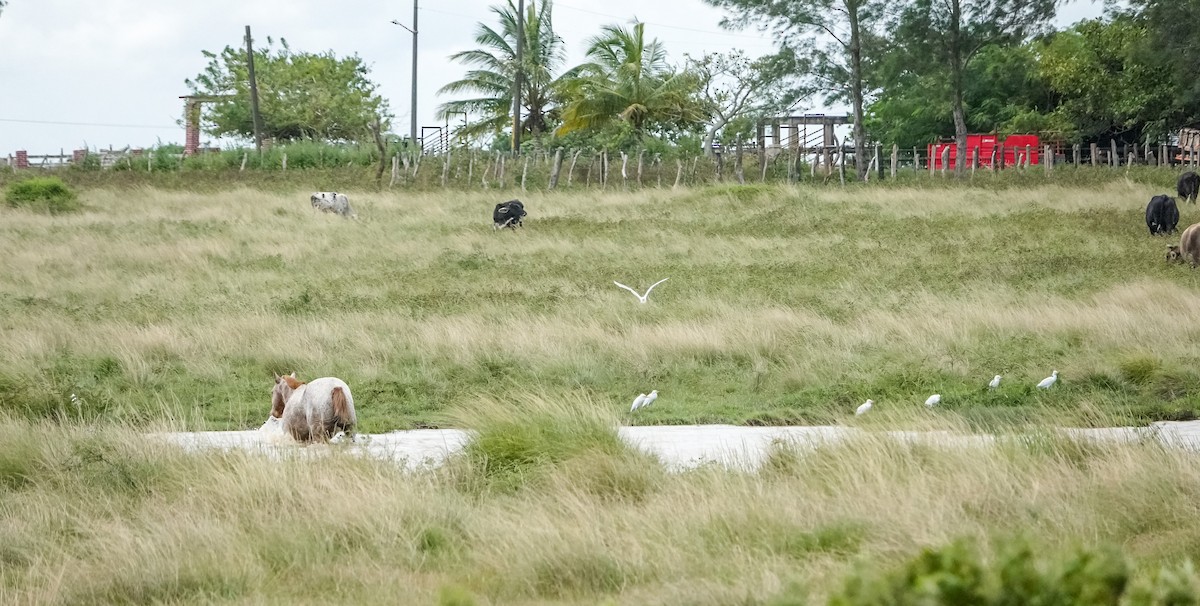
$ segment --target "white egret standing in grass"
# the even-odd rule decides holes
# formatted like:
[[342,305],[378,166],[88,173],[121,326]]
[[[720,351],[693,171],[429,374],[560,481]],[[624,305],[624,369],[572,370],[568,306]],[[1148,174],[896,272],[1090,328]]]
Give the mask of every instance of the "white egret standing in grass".
[[990,389],[994,389],[998,387],[1000,383],[1001,379],[1001,375],[995,375],[993,379],[989,382],[988,386]]
[[649,287],[644,294],[639,294],[637,291],[630,287],[615,281],[614,284],[634,294],[639,300],[643,304],[647,303],[648,297],[651,291],[658,285],[668,280],[670,278],[664,278]]
[[657,390],[652,390],[651,394],[647,394],[641,406],[642,407],[647,407],[651,405],[657,398],[658,394]]
[[860,416],[871,410],[874,404],[873,400],[869,399],[862,404],[856,409],[855,414],[856,416]]
[[635,411],[644,405],[647,397],[646,393],[641,393],[635,399],[632,404],[630,411],[631,413]]
[[1044,379],[1038,383],[1036,387],[1042,389],[1048,389],[1056,383],[1058,376],[1058,371],[1053,369],[1052,375]]
[[925,402],[925,407],[932,407],[938,404],[941,400],[940,394],[932,394]]

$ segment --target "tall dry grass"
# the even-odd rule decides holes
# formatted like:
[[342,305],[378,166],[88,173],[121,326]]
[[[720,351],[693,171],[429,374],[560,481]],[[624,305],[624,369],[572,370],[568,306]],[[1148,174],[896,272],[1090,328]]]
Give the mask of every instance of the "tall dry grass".
[[[1048,411],[1064,423],[1087,422],[1098,412],[1124,423],[1193,416],[1196,409],[1198,313],[1191,300],[1199,282],[1195,273],[1163,263],[1164,240],[1147,236],[1141,216],[1152,187],[1119,182],[1085,187],[1046,185],[997,189],[904,187],[827,189],[763,186],[623,192],[520,193],[531,213],[522,232],[492,232],[490,208],[513,192],[351,193],[360,221],[313,213],[303,190],[285,194],[238,188],[204,194],[153,189],[98,189],[83,192],[84,211],[63,217],[0,209],[0,339],[0,400],[25,416],[133,421],[171,418],[193,427],[256,427],[265,416],[270,373],[295,370],[303,377],[337,374],[353,385],[366,431],[453,423],[449,410],[485,399],[510,400],[531,389],[550,395],[584,391],[601,408],[624,411],[634,394],[658,388],[664,405],[645,411],[638,422],[835,422],[869,397],[881,408],[909,408],[938,391],[947,410],[983,425],[1029,422]],[[669,275],[644,306],[611,281],[642,287]],[[1044,394],[1029,388],[1055,368],[1063,374],[1059,388]],[[997,372],[1006,380],[996,394],[981,388]],[[1197,219],[1184,207],[1183,225]]]
[[480,438],[440,469],[409,473],[390,462],[357,458],[327,445],[271,458],[238,451],[187,454],[130,429],[74,427],[4,418],[0,426],[0,602],[29,604],[359,602],[491,604],[644,603],[739,604],[821,603],[858,570],[889,570],[922,549],[970,538],[990,552],[1022,536],[1043,558],[1074,545],[1088,550],[1120,545],[1145,579],[1161,565],[1176,565],[1200,546],[1198,475],[1192,454],[1141,443],[1094,443],[1038,433],[1001,436],[995,444],[961,447],[899,442],[877,433],[814,448],[779,443],[762,469],[752,474],[711,466],[676,475],[618,442],[612,423],[581,398],[564,403],[528,394],[519,409],[460,412],[479,424]]

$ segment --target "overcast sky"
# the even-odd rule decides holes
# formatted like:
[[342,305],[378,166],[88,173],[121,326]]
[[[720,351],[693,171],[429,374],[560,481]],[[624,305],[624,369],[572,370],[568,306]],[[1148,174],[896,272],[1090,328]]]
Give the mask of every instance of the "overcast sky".
[[[341,57],[357,54],[364,59],[394,114],[393,131],[407,134],[411,107],[411,37],[391,20],[412,26],[412,0],[202,0],[11,0],[0,16],[0,81],[5,85],[0,100],[0,156],[24,148],[32,154],[56,153],[60,149],[152,146],[158,143],[183,143],[184,133],[178,122],[184,109],[179,96],[189,93],[183,80],[196,76],[207,64],[200,50],[220,51],[227,45],[240,45],[246,24],[251,26],[256,40],[285,37],[294,51],[333,52]],[[754,57],[772,50],[771,40],[752,32],[728,32],[717,25],[724,13],[696,0],[555,0],[554,27],[567,43],[569,66],[581,62],[586,39],[605,24],[644,21],[648,35],[662,40],[673,59],[739,47]],[[436,125],[437,88],[462,76],[464,68],[445,59],[451,54],[472,47],[477,21],[491,21],[490,0],[423,0],[419,15],[418,126]],[[1060,11],[1059,26],[1102,14],[1102,1],[1075,0]]]

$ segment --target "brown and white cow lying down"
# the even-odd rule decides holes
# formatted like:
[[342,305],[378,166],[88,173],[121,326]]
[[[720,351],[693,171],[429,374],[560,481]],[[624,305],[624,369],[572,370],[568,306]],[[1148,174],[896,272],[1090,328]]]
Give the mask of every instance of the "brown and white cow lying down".
[[348,201],[347,195],[335,192],[313,192],[311,196],[311,203],[314,209],[320,210],[324,212],[333,212],[347,218],[356,216]]
[[1190,261],[1192,268],[1196,268],[1200,263],[1200,223],[1189,226],[1184,230],[1181,237],[1179,246],[1169,246],[1166,257],[1169,262],[1183,262],[1185,259]]

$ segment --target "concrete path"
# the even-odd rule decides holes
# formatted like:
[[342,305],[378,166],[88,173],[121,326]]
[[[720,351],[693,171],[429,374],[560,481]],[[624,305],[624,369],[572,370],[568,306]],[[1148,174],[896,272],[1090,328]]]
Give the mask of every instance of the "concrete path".
[[[669,469],[686,469],[707,463],[714,463],[742,469],[754,469],[759,465],[774,441],[781,439],[803,447],[832,442],[867,433],[860,429],[838,426],[753,427],[725,425],[685,425],[681,426],[646,426],[618,427],[618,434],[632,445],[658,457]],[[410,468],[439,464],[451,454],[460,450],[470,437],[469,431],[457,429],[421,429],[377,434],[360,434],[351,448],[355,451],[383,459],[393,460]],[[191,450],[215,448],[242,448],[277,456],[289,452],[321,453],[326,447],[314,446],[302,450],[279,430],[277,423],[269,421],[259,430],[236,431],[164,433],[155,435]],[[1105,441],[1127,442],[1141,439],[1156,440],[1168,446],[1200,450],[1200,421],[1184,422],[1161,422],[1137,428],[1062,429],[1068,435]],[[993,443],[994,436],[945,432],[891,431],[884,434],[901,440],[924,441],[940,444],[979,445]]]

